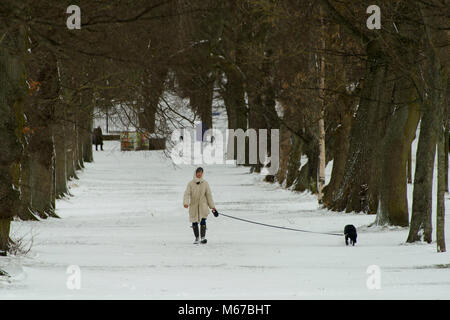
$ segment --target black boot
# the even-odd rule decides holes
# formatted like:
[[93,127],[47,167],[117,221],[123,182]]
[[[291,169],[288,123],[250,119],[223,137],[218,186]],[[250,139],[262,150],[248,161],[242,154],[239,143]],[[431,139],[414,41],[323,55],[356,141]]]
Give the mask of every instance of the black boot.
[[199,242],[199,233],[198,224],[193,224],[192,226],[195,238],[194,244],[198,244]]
[[206,244],[207,243],[207,239],[205,238],[206,232],[206,225],[202,225],[200,226],[201,228],[201,242],[202,244]]

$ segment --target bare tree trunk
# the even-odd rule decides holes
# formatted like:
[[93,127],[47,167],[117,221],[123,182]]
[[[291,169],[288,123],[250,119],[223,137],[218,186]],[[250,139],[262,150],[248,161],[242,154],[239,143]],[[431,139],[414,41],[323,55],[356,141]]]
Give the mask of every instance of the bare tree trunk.
[[140,124],[141,127],[146,130],[150,133],[155,133],[156,127],[156,117],[158,109],[159,102],[161,97],[164,92],[164,86],[168,70],[165,68],[160,70],[151,72],[152,71],[147,71],[143,73],[143,78],[142,95],[143,101],[144,111],[142,115],[142,120]]
[[68,134],[66,142],[66,162],[67,160],[66,167],[68,180],[73,179],[78,179],[78,177],[76,173],[75,165],[76,145],[76,137],[75,133],[74,124],[70,123],[69,122]]
[[436,226],[437,248],[437,252],[446,252],[445,235],[445,197],[446,181],[445,162],[448,161],[448,147],[445,139],[446,135],[445,131],[446,127],[445,123],[448,122],[446,118],[442,123],[442,127],[439,133],[438,144],[438,181],[437,204],[437,217]]
[[315,194],[317,193],[317,176],[319,161],[319,152],[318,143],[311,142],[304,147],[303,153],[308,157],[308,161],[304,164],[298,172],[294,186],[294,190],[300,192],[309,191]]
[[93,128],[94,106],[94,93],[92,90],[82,91],[82,114],[81,118],[82,126],[82,132],[81,143],[83,152],[81,159],[84,168],[85,162],[93,162],[93,153],[92,140]]
[[331,210],[336,210],[332,206],[332,199],[336,199],[338,196],[336,193],[340,185],[345,174],[345,169],[347,156],[349,148],[349,138],[351,129],[351,125],[353,117],[351,113],[344,113],[342,118],[342,122],[337,130],[336,135],[337,135],[335,148],[336,152],[333,161],[333,165],[331,177],[329,184],[325,187],[324,194],[324,205]]
[[24,121],[23,108],[26,84],[25,72],[26,72],[23,60],[26,49],[25,39],[27,39],[24,29],[19,28],[4,35],[0,49],[0,159],[0,255],[6,255],[10,245],[9,233],[11,220],[15,214],[15,208],[20,208],[20,194],[19,189],[20,165],[22,146],[23,123]]
[[319,141],[319,159],[318,182],[318,202],[323,204],[323,189],[325,185],[325,169],[326,165],[325,130],[324,116],[325,108],[325,87],[326,67],[325,56],[326,44],[325,40],[326,34],[326,30],[323,18],[324,15],[322,7],[320,8],[321,22],[321,32],[320,36],[321,40],[321,48],[323,52],[320,57],[320,88],[319,95],[321,98],[321,102],[319,114],[319,120],[318,124],[319,134],[318,133]]
[[9,249],[10,243],[9,235],[10,233],[10,226],[11,218],[0,218],[0,256],[5,256]]
[[409,220],[407,197],[407,178],[406,174],[407,158],[417,127],[420,116],[419,104],[410,101],[416,100],[416,96],[412,95],[414,89],[411,83],[402,78],[397,84],[395,92],[397,92],[393,107],[393,114],[389,115],[388,123],[382,146],[382,154],[381,171],[379,183],[379,203],[376,221],[377,225],[385,225],[408,226]]
[[321,116],[319,120],[319,161],[318,184],[318,199],[319,203],[323,203],[323,189],[325,185],[325,169],[326,165],[325,142],[325,135],[324,114],[322,110],[321,112]]
[[287,173],[289,156],[291,149],[291,140],[292,134],[286,127],[282,126],[281,128],[280,141],[280,154],[279,169],[277,175],[277,179],[280,184],[283,184],[286,178]]
[[23,220],[40,220],[34,214],[32,210],[31,183],[31,161],[27,146],[25,145],[21,161],[21,174],[20,178],[21,184],[20,182],[21,188],[20,186],[21,193],[20,197],[21,203],[18,213],[19,218]]
[[[262,109],[262,102],[261,95],[258,91],[258,86],[257,82],[252,76],[247,82],[246,88],[248,100],[248,127],[257,131],[257,136],[259,141],[259,129],[265,129],[266,127]],[[256,152],[257,150],[257,164],[251,166],[251,172],[260,173],[263,165],[262,163],[262,159],[259,158],[259,144],[258,142]]]
[[[416,166],[414,182],[412,214],[409,233],[407,242],[411,242],[420,241],[423,234],[424,240],[431,243],[432,239],[432,223],[431,219],[432,207],[432,188],[434,165],[436,146],[436,136],[435,129],[438,121],[435,110],[431,110],[431,106],[426,106],[421,121],[418,147],[416,155]],[[431,104],[427,101],[426,105]]]
[[72,178],[72,172],[74,172],[72,160],[72,141],[74,137],[73,127],[74,121],[72,117],[71,106],[73,102],[74,88],[75,86],[69,75],[68,67],[68,62],[61,60],[57,60],[57,70],[60,82],[61,82],[61,93],[62,99],[58,99],[55,109],[55,128],[54,132],[55,152],[55,158],[56,181],[55,192],[58,197],[62,197],[65,195],[71,195],[66,182]]
[[247,130],[247,107],[245,101],[245,97],[244,84],[240,74],[239,74],[234,70],[230,70],[226,73],[227,81],[223,90],[223,97],[228,117],[228,129],[240,129]]
[[[234,130],[241,129],[245,131],[247,128],[249,119],[245,99],[244,83],[241,75],[235,70],[230,68],[229,70],[226,70],[226,83],[222,85],[221,94],[226,108],[228,124],[228,129],[232,129]],[[234,136],[234,151],[233,149],[234,160],[237,160],[237,152],[238,148],[237,143],[237,138]],[[246,144],[245,151],[246,155],[245,159],[248,159],[248,139],[246,139]],[[261,109],[261,105],[254,105],[255,109],[253,111],[257,112]],[[244,164],[249,164],[246,160]],[[232,142],[227,140],[229,144]],[[232,146],[228,145],[227,148]]]
[[31,146],[30,153],[32,159],[31,166],[31,174],[32,210],[42,218],[47,218],[53,210],[52,203],[53,166],[53,147],[51,137],[51,132],[47,129],[35,134],[30,142]]
[[434,23],[431,21],[432,15],[427,10],[424,4],[420,4],[423,19],[425,23],[426,37],[426,57],[424,77],[425,81],[425,85],[423,89],[423,113],[417,153],[416,158],[416,167],[414,183],[412,215],[410,229],[407,242],[413,242],[423,240],[429,243],[432,243],[432,194],[434,163],[436,151],[436,145],[441,133],[443,115],[445,110],[444,105],[445,98],[444,93],[447,86],[444,82],[444,72],[439,53],[437,42],[441,40],[439,36],[439,32],[429,27]]
[[[33,159],[31,158],[30,147],[30,140],[33,130],[30,128],[29,123],[25,124],[24,122],[24,135],[27,139],[24,139],[22,157],[20,162],[21,166],[20,177],[20,188],[21,192],[20,196],[21,204],[17,214],[20,219],[24,220],[40,220],[34,213],[32,209],[32,196],[31,173],[31,167]],[[24,112],[32,107],[33,102],[29,94],[24,102]]]
[[361,96],[358,109],[351,129],[349,150],[345,168],[345,174],[337,191],[329,206],[338,211],[357,212],[374,212],[378,202],[376,198],[378,190],[374,184],[371,175],[374,175],[374,163],[376,159],[374,152],[377,148],[380,139],[379,135],[381,125],[380,116],[385,108],[383,104],[383,96],[386,91],[386,79],[388,70],[389,62],[384,54],[380,49],[378,41],[373,41],[367,48],[368,56],[366,69],[366,73],[362,87]]
[[408,149],[407,167],[407,180],[408,184],[411,184],[412,182],[412,145],[410,144]]
[[74,109],[73,102],[73,93],[71,89],[66,89],[64,99],[65,97],[66,103],[64,104],[65,118],[65,129],[66,165],[66,171],[68,180],[73,179],[78,179],[76,172],[76,164],[77,156],[76,158],[77,141],[76,118],[76,113]]
[[[67,125],[65,117],[65,110],[64,112],[65,105],[61,103],[58,103],[55,114],[56,120],[54,134],[53,138],[55,145],[55,189],[56,197],[59,198],[63,197],[69,194],[67,183],[68,178],[67,173],[67,163],[66,140],[66,129]],[[90,147],[92,151],[92,143],[90,139]]]
[[[449,192],[449,157],[448,157],[450,142],[450,137],[449,133],[450,129],[449,122],[449,115],[448,110],[449,112],[448,93],[445,98],[444,102],[446,107],[445,108],[445,117],[444,115],[445,127],[444,125],[445,130],[444,134],[445,142],[446,153],[445,160],[445,168],[444,172],[445,176],[445,192]],[[449,81],[447,79],[447,86],[449,85]],[[447,88],[447,93],[449,92],[448,86]]]
[[76,108],[75,115],[75,132],[76,136],[75,151],[75,169],[77,170],[81,170],[84,168],[83,157],[83,124],[84,126],[82,111],[83,113],[83,107],[81,104],[81,98],[80,100],[80,104],[75,107]]
[[29,147],[31,162],[31,184],[32,210],[42,218],[49,216],[55,216],[54,161],[54,153],[53,128],[55,116],[55,108],[59,95],[59,81],[55,56],[44,48],[38,47],[33,51],[35,61],[30,72],[30,77],[40,84],[39,90],[33,93],[32,102],[27,111],[27,116],[28,122],[34,132],[31,135]]
[[193,109],[199,116],[204,127],[203,128],[205,131],[212,128],[212,107],[214,87],[214,79],[210,76],[203,75],[203,76],[198,77],[198,87],[191,93],[190,98],[190,104]]
[[286,188],[290,188],[294,184],[297,177],[300,166],[300,162],[301,158],[303,143],[301,139],[295,135],[291,135],[291,140],[292,140],[288,162],[286,182]]
[[93,162],[93,150],[92,143],[93,121],[93,108],[91,100],[90,103],[91,103],[88,107],[87,113],[86,116],[83,137],[83,162]]
[[[266,47],[262,66],[263,74],[263,89],[262,93],[263,113],[267,130],[267,149],[266,153],[268,157],[272,157],[271,152],[272,148],[271,141],[272,129],[278,130],[282,127],[279,118],[276,107],[276,94],[272,80],[275,72],[272,60],[273,50],[271,46],[271,41],[267,40],[265,45]],[[275,176],[271,174],[267,174],[264,181],[271,182],[275,181]],[[270,39],[270,31],[269,33],[268,39]],[[267,164],[267,166],[271,166],[273,164]],[[264,162],[266,159],[262,159]],[[316,173],[316,179],[317,177],[317,171]]]

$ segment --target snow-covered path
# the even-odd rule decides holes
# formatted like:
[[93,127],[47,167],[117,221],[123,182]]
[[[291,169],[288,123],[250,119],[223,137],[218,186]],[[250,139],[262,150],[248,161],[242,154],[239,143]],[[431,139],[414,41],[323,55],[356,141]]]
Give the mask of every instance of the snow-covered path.
[[[118,142],[108,142],[105,151],[95,153],[95,163],[87,165],[79,180],[71,182],[73,197],[57,202],[57,213],[63,218],[37,222],[15,222],[13,228],[14,235],[32,232],[34,242],[31,252],[25,256],[0,258],[0,267],[10,271],[14,277],[11,281],[0,280],[0,299],[19,298],[53,298],[198,299],[232,298],[237,299],[373,298],[378,299],[401,298],[450,298],[450,254],[436,254],[435,245],[404,245],[407,229],[389,230],[360,228],[357,247],[345,247],[343,237],[300,233],[262,227],[211,215],[208,220],[208,245],[194,245],[186,211],[182,206],[182,195],[186,184],[192,177],[194,166],[188,166],[176,169],[158,152],[120,152]],[[248,168],[229,166],[205,166],[205,177],[211,185],[218,210],[232,215],[268,223],[317,231],[342,232],[344,225],[350,223],[359,227],[367,225],[373,221],[373,216],[337,213],[318,209],[316,198],[310,195],[294,193],[260,181],[260,176],[248,174]],[[367,289],[367,267],[374,264],[381,268],[381,290]],[[66,272],[69,265],[79,266],[81,273],[81,290],[69,290],[66,285],[69,276]],[[447,228],[447,238],[450,242],[450,227]]]

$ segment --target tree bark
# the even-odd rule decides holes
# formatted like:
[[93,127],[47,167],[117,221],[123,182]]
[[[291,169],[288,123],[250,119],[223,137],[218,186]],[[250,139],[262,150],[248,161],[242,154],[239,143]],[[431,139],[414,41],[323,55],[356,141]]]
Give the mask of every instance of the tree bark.
[[144,110],[143,114],[142,123],[139,123],[141,127],[146,130],[150,133],[155,133],[156,129],[156,117],[158,109],[159,102],[162,95],[164,91],[164,86],[168,70],[164,68],[155,72],[147,71],[143,73],[143,79],[142,94]]
[[345,174],[345,170],[346,162],[347,157],[349,148],[349,138],[351,129],[351,125],[353,117],[351,113],[343,113],[342,121],[336,133],[336,143],[335,148],[336,152],[333,161],[333,165],[331,177],[330,181],[324,190],[324,205],[328,208],[332,210],[337,209],[332,206],[332,199],[338,198],[337,192],[340,185]]
[[10,244],[9,233],[10,235],[10,226],[11,218],[0,218],[0,256],[5,256],[9,250]]
[[[379,134],[381,130],[380,114],[385,114],[384,110],[383,95],[386,91],[386,80],[389,63],[384,54],[380,49],[377,41],[372,41],[367,48],[368,57],[365,76],[358,108],[351,130],[350,139],[350,145],[345,167],[345,173],[338,190],[334,193],[335,197],[331,201],[330,206],[338,211],[346,210],[348,212],[376,212],[377,200],[377,189],[372,180],[373,179],[374,169],[373,163],[376,159],[374,154],[380,139]],[[371,175],[367,174],[369,171]]]
[[449,133],[450,127],[448,126],[448,122],[449,122],[446,117],[446,120],[445,131],[444,135],[446,151],[445,164],[444,162],[445,168],[444,167],[445,183],[445,191],[448,192],[449,192],[449,161],[448,156],[450,140]]
[[282,126],[281,128],[280,141],[280,154],[279,169],[277,175],[277,180],[281,185],[285,181],[287,174],[288,165],[290,150],[291,152],[291,140],[292,134],[286,127]]
[[318,128],[319,130],[318,134],[319,142],[319,159],[318,182],[318,202],[322,205],[324,195],[323,190],[325,183],[326,152],[325,143],[325,90],[326,86],[325,82],[326,72],[326,67],[325,56],[326,44],[325,40],[326,34],[326,30],[323,18],[324,15],[322,7],[320,8],[321,22],[321,49],[323,52],[320,57],[320,87],[319,96],[321,99],[320,104]]
[[84,168],[83,159],[83,126],[84,124],[83,119],[82,112],[81,98],[80,100],[80,104],[75,107],[75,133],[76,137],[75,150],[75,170],[81,170]]
[[196,113],[199,116],[205,131],[212,128],[212,107],[214,87],[214,80],[211,76],[205,75],[199,76],[196,82],[198,86],[191,92],[190,97],[190,103],[191,107]]
[[295,135],[291,135],[291,145],[289,157],[288,162],[286,182],[286,188],[290,188],[295,182],[297,178],[299,171],[303,145],[303,141]]
[[42,218],[55,215],[54,162],[54,152],[53,129],[55,114],[55,108],[59,95],[59,84],[56,60],[55,56],[44,49],[39,47],[33,52],[35,61],[30,72],[30,77],[39,83],[39,89],[33,93],[32,99],[26,112],[29,125],[32,131],[28,150],[30,154],[31,164],[31,202],[32,210]]
[[39,220],[37,216],[33,213],[32,207],[31,184],[31,161],[27,146],[25,143],[23,154],[22,153],[21,166],[20,186],[21,193],[20,197],[21,203],[20,207],[18,211],[18,217],[22,220],[35,220],[33,221]]
[[32,160],[31,165],[31,191],[32,203],[31,201],[32,210],[42,218],[47,218],[53,209],[52,204],[53,165],[53,151],[52,134],[48,127],[35,133],[30,141],[30,156]]
[[[259,85],[252,75],[247,81],[246,85],[246,89],[248,100],[248,127],[257,131],[258,142],[259,140],[259,129],[265,129],[266,127],[264,116],[263,117],[262,98],[260,92],[258,92]],[[260,173],[263,165],[262,160],[259,156],[259,142],[257,148],[257,164],[251,166],[250,172]]]
[[93,121],[93,115],[94,109],[92,103],[92,101],[88,101],[89,105],[87,107],[85,120],[84,118],[85,125],[82,127],[84,128],[83,133],[83,162],[87,162],[88,163],[93,162],[93,150],[92,143]]
[[9,236],[11,220],[15,214],[15,208],[20,208],[20,186],[19,182],[20,172],[20,166],[24,117],[23,110],[24,98],[26,94],[26,80],[25,76],[26,72],[23,60],[26,50],[26,41],[27,37],[23,28],[20,27],[15,30],[11,30],[8,34],[4,35],[0,49],[0,254],[5,256],[10,246],[10,240]]
[[76,118],[76,112],[73,106],[73,101],[74,92],[70,89],[66,89],[64,92],[64,98],[65,102],[64,104],[65,134],[66,140],[65,138],[66,166],[66,172],[68,180],[73,179],[78,179],[76,172],[76,155],[77,141]]
[[[407,178],[408,184],[412,184],[412,145],[410,145],[408,149],[407,167]],[[415,136],[413,139],[414,140]]]
[[315,194],[318,190],[318,185],[317,176],[319,161],[319,154],[318,145],[313,143],[308,144],[310,145],[305,146],[304,151],[308,159],[298,172],[294,186],[294,190],[299,192],[308,191]]
[[[58,103],[55,110],[55,118],[56,120],[53,133],[53,138],[55,146],[55,192],[57,198],[61,198],[69,194],[67,183],[68,177],[67,173],[67,169],[66,134],[66,127],[67,127],[65,115],[65,105],[62,103]],[[89,145],[92,151],[92,141],[90,138]]]
[[442,122],[442,127],[439,133],[438,150],[438,181],[437,204],[436,232],[437,244],[437,252],[446,252],[445,233],[445,209],[446,175],[445,168],[446,170],[445,162],[448,161],[448,147],[446,141],[446,134],[445,132],[447,119]]
[[439,138],[442,125],[442,120],[444,113],[445,90],[447,86],[444,82],[444,72],[439,55],[439,51],[436,43],[440,40],[437,31],[430,28],[432,16],[424,10],[424,4],[421,4],[422,17],[425,23],[426,37],[426,57],[424,77],[425,84],[422,90],[423,112],[419,141],[416,158],[416,167],[414,183],[412,216],[407,242],[413,242],[423,240],[429,243],[432,243],[432,195],[434,164],[437,142]]
[[414,102],[408,102],[416,99],[412,85],[407,80],[402,78],[397,84],[395,91],[397,98],[394,97],[394,103],[392,113],[389,117],[381,152],[382,156],[379,186],[379,203],[377,212],[376,225],[382,225],[409,226],[409,220],[407,194],[407,160],[413,138],[414,138],[420,116],[419,104]]
[[413,201],[410,229],[407,242],[411,242],[420,241],[422,236],[425,241],[431,243],[432,239],[432,191],[434,164],[436,145],[436,127],[438,119],[435,111],[433,111],[429,102],[427,102],[425,107],[420,126],[420,132],[418,146],[416,156],[416,166],[414,182]]
[[224,103],[226,108],[228,119],[228,128],[236,130],[236,129],[240,129],[247,130],[247,107],[245,102],[245,98],[244,83],[242,77],[234,69],[226,71],[226,84],[224,85],[223,94]]

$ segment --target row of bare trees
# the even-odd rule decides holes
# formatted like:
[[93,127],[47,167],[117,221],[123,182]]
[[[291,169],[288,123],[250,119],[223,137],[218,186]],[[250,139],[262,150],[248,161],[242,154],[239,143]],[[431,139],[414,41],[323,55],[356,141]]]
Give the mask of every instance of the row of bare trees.
[[[140,127],[149,132],[167,134],[166,123],[179,121],[176,115],[166,113],[171,106],[162,96],[167,92],[190,101],[190,109],[208,128],[212,127],[212,102],[218,96],[224,104],[230,129],[274,129],[280,129],[280,166],[277,175],[266,176],[267,181],[279,183],[296,191],[307,191],[318,194],[319,201],[330,210],[376,214],[376,224],[383,225],[410,226],[409,242],[421,240],[432,242],[432,191],[436,145],[438,152],[438,210],[437,229],[438,251],[445,251],[444,230],[444,195],[447,187],[448,101],[448,9],[444,0],[376,1],[381,10],[382,29],[369,30],[366,25],[368,0],[347,1],[267,0],[150,0],[133,3],[119,0],[107,5],[96,1],[78,1],[82,23],[80,30],[68,30],[65,24],[70,1],[45,0],[41,1],[22,0],[0,2],[0,171],[0,250],[6,251],[9,243],[9,226],[12,218],[33,219],[55,216],[55,199],[68,194],[67,183],[85,163],[92,161],[91,135],[94,110],[122,105],[137,111]],[[413,206],[410,220],[407,199],[407,183],[414,183]],[[415,169],[412,165],[411,143],[420,131]],[[324,168],[332,160],[334,165],[330,182],[325,187]],[[252,172],[260,172],[263,160],[258,165],[249,165]]]
[[[378,1],[382,16],[382,28],[373,30],[366,27],[367,9],[372,3],[364,0],[354,1],[234,1],[226,2],[198,18],[188,18],[192,41],[200,45],[185,56],[191,59],[192,78],[202,84],[196,89],[204,92],[206,110],[196,104],[198,112],[209,117],[211,106],[211,92],[216,87],[224,102],[228,117],[228,127],[232,129],[281,129],[280,168],[276,176],[266,176],[266,181],[275,181],[295,190],[317,193],[320,202],[327,208],[336,211],[376,213],[375,224],[411,227],[407,242],[432,241],[433,168],[438,169],[437,216],[436,226],[438,251],[445,251],[444,230],[444,195],[447,189],[448,102],[449,10],[445,1]],[[324,166],[333,159],[333,169],[330,183],[324,187]],[[415,183],[411,216],[408,208],[407,183]],[[412,143],[419,131],[416,168],[412,168]],[[260,171],[260,165],[252,165],[252,171]],[[211,76],[216,76],[216,86],[211,85]],[[198,67],[196,61],[199,57],[202,62]]]

